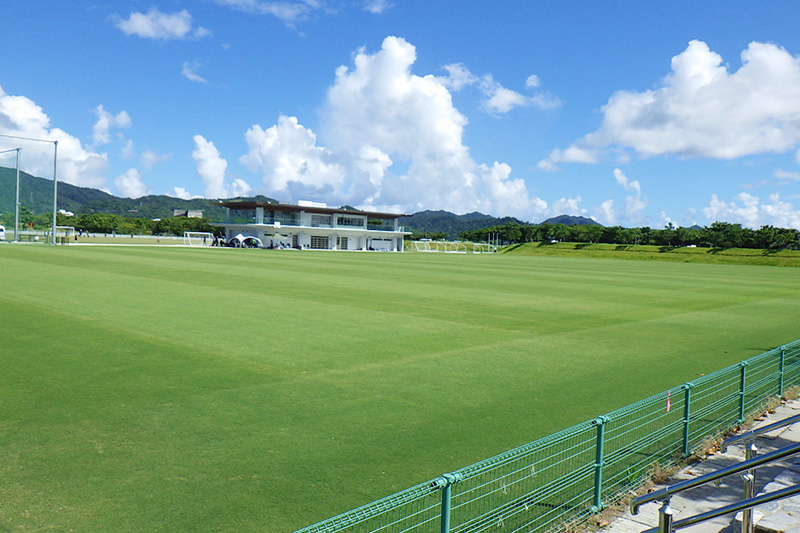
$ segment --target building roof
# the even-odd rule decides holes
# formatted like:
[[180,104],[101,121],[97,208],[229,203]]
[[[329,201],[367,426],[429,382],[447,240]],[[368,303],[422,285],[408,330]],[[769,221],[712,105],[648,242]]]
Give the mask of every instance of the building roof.
[[222,201],[217,204],[231,209],[246,210],[254,210],[259,207],[268,210],[286,212],[298,212],[302,211],[311,213],[326,214],[345,214],[365,216],[376,219],[393,219],[405,216],[407,214],[387,213],[341,209],[324,207],[315,207],[275,203],[270,203],[250,201]]

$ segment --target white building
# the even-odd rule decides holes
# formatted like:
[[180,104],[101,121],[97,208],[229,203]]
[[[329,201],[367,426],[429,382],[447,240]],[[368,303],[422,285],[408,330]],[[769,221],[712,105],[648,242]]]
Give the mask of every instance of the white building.
[[227,241],[240,234],[259,238],[265,247],[289,247],[300,249],[403,251],[403,239],[408,233],[397,223],[402,214],[383,213],[329,208],[324,204],[298,201],[298,205],[278,204],[242,201],[219,202],[226,210],[226,222],[218,225],[225,228]]

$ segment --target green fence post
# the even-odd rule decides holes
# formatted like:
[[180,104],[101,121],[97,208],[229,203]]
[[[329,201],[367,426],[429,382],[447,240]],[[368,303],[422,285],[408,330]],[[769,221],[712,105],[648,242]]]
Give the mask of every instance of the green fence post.
[[746,390],[746,369],[748,365],[748,361],[743,361],[739,363],[741,371],[740,376],[740,389],[739,394],[740,398],[739,403],[739,410],[738,423],[742,423],[744,421]]
[[445,473],[436,481],[442,489],[441,520],[441,533],[449,533],[450,529],[451,507],[451,489],[452,485],[461,480],[460,475],[451,473]]
[[778,392],[779,396],[783,397],[784,389],[784,382],[785,360],[785,349],[781,348],[780,354],[779,373],[779,387]]
[[682,453],[684,457],[688,457],[690,455],[689,440],[690,435],[691,395],[691,390],[694,384],[687,382],[680,387],[684,390],[684,404],[683,437]]
[[604,429],[609,420],[608,416],[601,416],[592,421],[597,428],[596,449],[595,478],[593,507],[589,510],[593,513],[596,513],[603,509],[602,498],[602,478],[604,459]]

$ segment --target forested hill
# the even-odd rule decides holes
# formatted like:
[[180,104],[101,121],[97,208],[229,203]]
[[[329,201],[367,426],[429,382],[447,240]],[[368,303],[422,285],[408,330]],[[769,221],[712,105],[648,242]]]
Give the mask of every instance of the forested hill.
[[[221,221],[224,217],[224,208],[216,205],[216,201],[200,198],[188,200],[162,195],[152,195],[134,199],[117,197],[97,189],[76,186],[59,181],[58,186],[58,208],[72,212],[79,216],[83,214],[102,213],[118,214],[124,216],[150,219],[172,217],[174,209],[191,210],[202,210],[205,217],[213,221]],[[53,212],[53,180],[36,177],[24,172],[20,172],[20,204],[35,214]],[[13,213],[16,187],[16,169],[0,167],[0,214]],[[255,201],[270,202],[276,201],[263,196],[250,198]]]
[[541,222],[541,224],[563,224],[567,226],[596,225],[602,225],[590,218],[580,216],[560,215],[559,216],[553,217]]
[[[58,208],[72,212],[79,216],[86,214],[105,213],[138,218],[150,219],[171,217],[175,209],[203,211],[204,217],[212,221],[223,221],[225,208],[215,205],[217,201],[200,198],[187,200],[164,195],[152,195],[134,199],[118,197],[94,188],[80,187],[58,181]],[[445,211],[426,210],[401,218],[401,223],[406,230],[419,235],[426,234],[444,235],[449,238],[457,238],[462,232],[512,224],[530,224],[511,217],[496,217],[476,212],[460,215]],[[36,177],[20,171],[20,204],[34,214],[51,213],[53,208],[53,180]],[[16,183],[16,169],[0,167],[0,216],[13,214]],[[541,223],[574,225],[597,224],[592,219],[562,215]],[[275,204],[276,200],[259,195],[247,199]]]
[[[35,214],[53,211],[53,179],[43,179],[20,171],[20,203]],[[59,196],[58,201],[58,208],[73,211],[84,205],[94,202],[106,202],[115,198],[111,195],[96,189],[79,187],[59,182],[58,187]],[[16,169],[0,167],[0,213],[6,213],[13,212],[16,193]]]
[[434,211],[426,210],[401,218],[400,223],[406,230],[416,234],[445,234],[454,239],[462,232],[511,223],[526,224],[513,217],[499,218],[475,212],[462,215],[458,215],[445,211]]
[[[460,215],[441,210],[439,211],[422,211],[406,217],[401,218],[400,222],[406,230],[420,236],[427,235],[437,237],[445,235],[449,238],[457,238],[462,232],[513,224],[528,225],[532,222],[524,222],[512,217],[504,217],[500,218],[476,212]],[[577,225],[601,225],[589,218],[578,216],[561,215],[540,222],[540,224],[564,224],[568,226]]]

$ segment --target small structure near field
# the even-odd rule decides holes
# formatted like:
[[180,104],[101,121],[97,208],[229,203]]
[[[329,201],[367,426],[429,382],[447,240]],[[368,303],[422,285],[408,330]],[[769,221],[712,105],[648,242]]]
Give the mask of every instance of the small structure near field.
[[203,210],[193,210],[177,209],[173,209],[173,217],[201,218],[203,217]]
[[237,234],[228,241],[227,246],[231,247],[240,248],[262,248],[264,243],[258,238],[250,236],[246,236],[242,234]]

